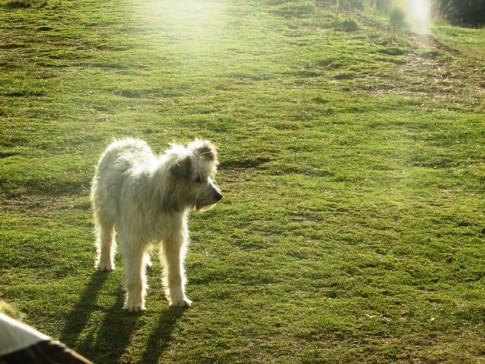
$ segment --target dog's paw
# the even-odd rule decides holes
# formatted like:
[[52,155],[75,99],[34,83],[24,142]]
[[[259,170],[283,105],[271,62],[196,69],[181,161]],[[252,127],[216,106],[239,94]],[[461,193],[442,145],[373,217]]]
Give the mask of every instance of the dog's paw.
[[100,271],[106,272],[110,272],[114,270],[115,268],[114,263],[108,260],[97,260],[95,264],[96,269]]
[[115,267],[114,268],[114,264],[107,263],[107,264],[102,263],[98,263],[97,265],[96,263],[96,269],[99,271],[105,272],[109,272],[114,271]]
[[123,309],[131,313],[132,312],[141,312],[145,311],[145,301],[144,297],[141,293],[137,292],[130,292],[128,289],[125,299],[125,303],[123,307]]
[[182,297],[182,298],[175,300],[171,300],[169,301],[169,305],[171,308],[180,307],[191,307],[192,303],[193,302],[186,297]]
[[144,304],[142,303],[128,303],[127,301],[123,307],[123,309],[130,313],[141,312],[145,311],[146,309]]

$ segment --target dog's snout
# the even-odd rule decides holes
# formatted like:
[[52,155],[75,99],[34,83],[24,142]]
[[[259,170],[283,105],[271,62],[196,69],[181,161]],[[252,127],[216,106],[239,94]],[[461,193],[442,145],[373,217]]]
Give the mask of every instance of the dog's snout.
[[221,193],[217,192],[216,192],[215,196],[215,200],[218,201],[220,201],[222,198],[223,197]]

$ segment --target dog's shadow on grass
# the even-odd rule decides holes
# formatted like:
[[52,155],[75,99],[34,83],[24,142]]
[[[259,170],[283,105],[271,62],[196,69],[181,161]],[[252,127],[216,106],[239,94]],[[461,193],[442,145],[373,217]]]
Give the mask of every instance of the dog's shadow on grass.
[[129,314],[122,309],[124,299],[124,295],[121,289],[117,289],[115,303],[107,310],[97,303],[100,291],[106,289],[105,284],[108,279],[109,274],[102,272],[96,272],[91,277],[79,300],[67,317],[65,325],[59,340],[69,346],[96,363],[118,363],[128,344],[131,336],[136,327],[140,314]]
[[154,364],[158,363],[161,355],[172,343],[172,333],[177,322],[183,315],[186,311],[186,308],[172,308],[164,310],[160,313],[156,325],[152,331],[146,342],[146,348],[139,362],[145,364]]
[[[147,325],[146,313],[136,313],[130,314],[123,310],[124,292],[118,287],[116,294],[116,300],[107,311],[97,303],[99,293],[103,290],[109,274],[101,272],[95,272],[81,294],[79,300],[66,318],[64,327],[60,335],[60,341],[96,363],[120,363],[122,357],[130,343],[133,334],[139,329],[143,331],[141,325]],[[157,322],[146,340],[144,350],[138,363],[149,364],[156,364],[165,350],[171,345],[173,330],[177,322],[183,315],[186,309],[182,308],[173,308],[151,314],[158,316]],[[138,323],[139,319],[142,323]]]
[[66,318],[64,327],[60,335],[59,340],[64,343],[70,346],[74,346],[81,340],[81,336],[84,330],[88,326],[88,322],[92,313],[98,309],[96,301],[99,293],[102,287],[108,278],[107,274],[96,273],[91,276],[91,279],[80,296],[80,298]]

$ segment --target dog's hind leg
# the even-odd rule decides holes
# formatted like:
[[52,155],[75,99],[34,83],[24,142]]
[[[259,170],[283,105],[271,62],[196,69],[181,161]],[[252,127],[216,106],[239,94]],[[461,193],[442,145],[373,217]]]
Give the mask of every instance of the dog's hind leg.
[[176,238],[168,239],[163,242],[163,247],[160,253],[161,259],[164,266],[164,272],[163,283],[166,289],[166,296],[169,302],[170,307],[190,307],[192,302],[185,295],[184,289],[186,281],[184,270],[184,261],[186,248],[185,233],[182,233],[182,236]]
[[145,269],[147,261],[145,255],[144,244],[134,244],[128,247],[122,246],[122,255],[124,260],[125,282],[125,287],[127,291],[125,304],[123,308],[129,312],[145,311],[145,295],[147,287],[146,280]]

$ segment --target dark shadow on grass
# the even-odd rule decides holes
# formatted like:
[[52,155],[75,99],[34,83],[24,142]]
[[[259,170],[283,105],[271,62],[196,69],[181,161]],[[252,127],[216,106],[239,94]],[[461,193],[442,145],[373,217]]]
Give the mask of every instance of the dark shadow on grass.
[[[95,363],[118,363],[128,344],[137,322],[141,314],[130,314],[122,309],[124,298],[124,293],[121,289],[117,289],[115,302],[107,311],[96,303],[98,295],[107,279],[110,274],[103,272],[96,272],[91,277],[91,279],[84,290],[80,295],[79,300],[67,317],[65,326],[60,336],[60,341],[72,348]],[[103,317],[101,324],[96,324],[97,316]]]
[[147,340],[145,350],[142,357],[139,362],[141,364],[157,364],[162,354],[170,345],[172,341],[172,333],[177,322],[187,310],[186,308],[171,308],[162,312],[159,317],[156,326]]
[[68,315],[65,321],[65,325],[60,335],[60,341],[69,346],[75,346],[80,337],[80,335],[86,326],[90,316],[96,309],[96,301],[98,294],[108,277],[105,273],[96,272],[91,277],[91,279],[80,296],[80,298],[72,310]]
[[[90,280],[81,294],[79,300],[67,317],[65,325],[60,335],[60,341],[72,348],[95,363],[119,363],[123,354],[130,342],[132,335],[136,331],[138,319],[147,313],[129,313],[122,309],[124,301],[124,292],[120,289],[112,293],[116,295],[116,302],[107,310],[97,304],[98,293],[102,291],[109,274],[102,272],[97,272],[92,275]],[[158,319],[154,329],[147,339],[145,350],[139,362],[143,364],[157,364],[164,350],[169,347],[172,341],[172,334],[177,321],[182,317],[186,310],[185,308],[172,308],[165,310],[158,314]],[[102,319],[101,324],[97,323],[99,315]]]
[[95,363],[119,363],[122,356],[130,342],[130,339],[137,326],[137,322],[144,313],[129,313],[122,309],[124,301],[124,291],[118,290],[116,301],[105,314],[94,341],[84,341],[79,350],[83,354],[89,358]]

